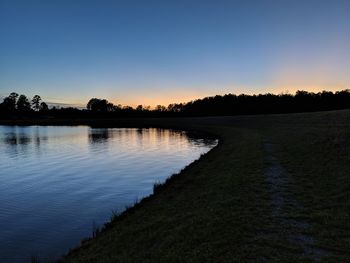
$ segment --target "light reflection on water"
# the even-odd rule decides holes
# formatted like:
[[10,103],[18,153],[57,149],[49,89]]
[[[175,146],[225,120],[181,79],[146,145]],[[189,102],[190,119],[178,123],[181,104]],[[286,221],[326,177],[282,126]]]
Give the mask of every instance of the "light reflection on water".
[[0,126],[0,262],[28,262],[31,255],[38,255],[44,259],[52,259],[64,253],[70,248],[78,244],[81,239],[91,235],[93,223],[101,226],[111,215],[112,211],[121,211],[136,200],[152,193],[154,183],[163,181],[170,175],[177,172],[185,166],[216,145],[216,140],[200,139],[185,132],[160,129],[122,129],[92,128],[84,126],[67,127],[59,126],[30,126],[26,127],[12,126]]

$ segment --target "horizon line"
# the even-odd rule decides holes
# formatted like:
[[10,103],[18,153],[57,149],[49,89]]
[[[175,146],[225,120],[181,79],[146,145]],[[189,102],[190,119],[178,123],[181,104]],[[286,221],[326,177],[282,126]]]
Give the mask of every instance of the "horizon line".
[[[111,103],[115,105],[120,105],[123,107],[130,107],[135,108],[140,105],[144,107],[151,107],[149,108],[154,109],[159,105],[163,106],[167,106],[171,104],[186,104],[193,101],[200,100],[207,98],[218,96],[233,95],[238,96],[242,95],[255,96],[271,94],[272,95],[295,95],[299,91],[303,91],[307,92],[311,94],[315,94],[325,92],[330,92],[335,93],[345,91],[349,91],[350,88],[344,88],[346,89],[341,89],[334,91],[325,89],[317,91],[308,91],[304,89],[298,89],[294,92],[290,92],[287,90],[279,92],[267,92],[253,93],[249,92],[245,93],[244,92],[238,93],[234,93],[230,92],[222,94],[219,94],[204,96],[189,100],[185,102],[174,102],[166,104],[157,104],[153,105],[141,104],[126,104],[116,103],[111,100],[107,98],[97,97],[92,97],[84,103],[76,103],[62,102],[46,101],[43,99],[41,100],[47,103],[50,108],[55,107],[60,108],[69,107],[81,109],[86,109],[86,106],[89,100],[93,98],[104,99]],[[0,96],[1,101],[2,100],[9,95],[5,96],[3,92]],[[29,98],[31,97],[24,94],[22,94]],[[20,95],[23,95],[14,91],[12,91]],[[37,94],[40,96],[42,95]]]

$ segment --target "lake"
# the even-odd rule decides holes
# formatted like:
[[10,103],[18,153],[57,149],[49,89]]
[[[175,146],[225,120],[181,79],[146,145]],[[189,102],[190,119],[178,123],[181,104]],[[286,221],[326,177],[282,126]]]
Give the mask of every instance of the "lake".
[[101,226],[110,218],[113,212],[121,212],[136,201],[152,193],[154,183],[161,182],[207,152],[217,144],[216,140],[208,139],[182,131],[159,129],[92,128],[87,126],[0,126],[0,262],[30,262],[30,256],[37,256],[43,260],[53,260],[79,244],[81,239],[92,235],[93,226]]

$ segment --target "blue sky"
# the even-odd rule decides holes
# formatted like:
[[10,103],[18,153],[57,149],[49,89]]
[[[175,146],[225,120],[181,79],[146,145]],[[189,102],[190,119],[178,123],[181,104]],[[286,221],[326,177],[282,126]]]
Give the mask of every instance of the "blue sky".
[[29,95],[39,94],[47,101],[75,104],[84,104],[92,97],[106,98],[115,103],[134,105],[141,104],[147,105],[168,104],[216,94],[237,93],[293,92],[298,89],[314,90],[340,90],[350,87],[350,0],[316,1],[311,0],[220,1],[144,0],[116,1],[93,0],[75,1],[34,1],[0,0],[0,97],[12,91]]

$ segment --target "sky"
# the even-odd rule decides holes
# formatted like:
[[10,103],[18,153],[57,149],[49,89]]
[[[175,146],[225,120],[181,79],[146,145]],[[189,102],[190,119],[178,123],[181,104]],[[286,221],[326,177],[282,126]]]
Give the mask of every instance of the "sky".
[[105,98],[116,104],[135,106],[139,104],[148,105],[167,104],[175,102],[183,102],[202,97],[225,93],[246,94],[293,92],[300,89],[316,92],[324,90],[336,91],[350,88],[350,0],[255,0],[216,1],[196,0],[80,0],[70,1],[64,0],[38,1],[0,0],[0,98],[13,91],[30,96],[38,94],[46,101],[71,105],[85,105],[91,97]]

